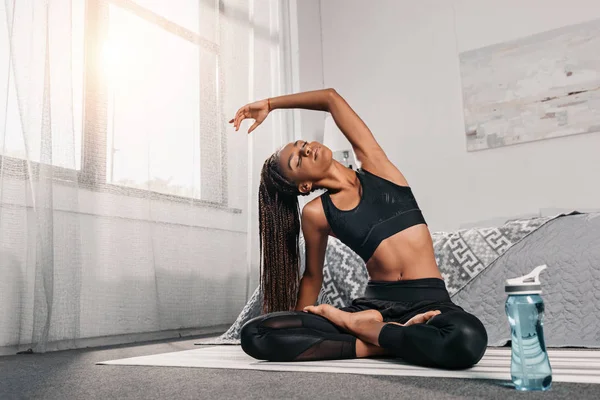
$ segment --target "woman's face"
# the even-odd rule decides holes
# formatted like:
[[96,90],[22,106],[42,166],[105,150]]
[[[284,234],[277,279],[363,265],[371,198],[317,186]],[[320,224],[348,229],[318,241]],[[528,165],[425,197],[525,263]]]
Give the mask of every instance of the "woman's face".
[[326,171],[330,168],[332,161],[332,153],[330,149],[318,142],[308,142],[301,140],[287,144],[282,148],[279,154],[279,165],[285,177],[299,186],[300,192],[311,192],[313,183],[325,177]]

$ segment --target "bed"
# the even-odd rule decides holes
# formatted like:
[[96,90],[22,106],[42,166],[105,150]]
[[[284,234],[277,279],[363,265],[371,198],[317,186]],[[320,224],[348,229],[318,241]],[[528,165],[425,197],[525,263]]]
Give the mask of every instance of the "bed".
[[[549,267],[542,273],[541,278],[546,311],[544,326],[546,343],[550,347],[600,347],[600,213],[573,213],[549,216],[513,219],[496,226],[476,227],[449,232],[432,232],[437,261],[453,301],[480,318],[486,327],[490,346],[504,346],[510,338],[510,331],[504,309],[505,298],[504,285],[506,279],[523,275],[530,272],[537,265],[545,264]],[[318,302],[341,307],[363,294],[368,278],[364,262],[353,251],[336,239],[330,237],[325,257],[324,280]],[[210,339],[199,344],[239,344],[240,329],[247,320],[259,315],[262,297],[258,287],[228,332],[216,339]],[[301,255],[304,260],[303,244],[301,241]]]
[[541,274],[542,294],[545,306],[544,333],[547,347],[565,347],[570,346],[600,348],[600,213],[592,213],[566,216],[552,220],[511,247],[490,266],[463,288],[452,296],[453,301],[479,317],[487,328],[490,346],[500,346],[506,344],[510,337],[510,332],[504,309],[504,283],[507,278],[521,276],[529,272],[535,266],[546,263],[549,267]]

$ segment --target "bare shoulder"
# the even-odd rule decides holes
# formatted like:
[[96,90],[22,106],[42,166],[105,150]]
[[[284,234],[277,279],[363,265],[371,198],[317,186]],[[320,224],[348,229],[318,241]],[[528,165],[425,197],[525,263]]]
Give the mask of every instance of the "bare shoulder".
[[[325,214],[321,200],[320,196],[307,203],[304,207],[302,211],[302,219],[303,231],[308,230],[314,232],[321,232],[321,233],[329,231],[329,225],[327,220]],[[305,235],[308,232],[304,232]]]
[[373,174],[390,181],[398,185],[405,186],[409,186],[406,179],[402,173],[387,157],[383,151],[376,153],[369,157],[364,158],[361,163],[361,168]]

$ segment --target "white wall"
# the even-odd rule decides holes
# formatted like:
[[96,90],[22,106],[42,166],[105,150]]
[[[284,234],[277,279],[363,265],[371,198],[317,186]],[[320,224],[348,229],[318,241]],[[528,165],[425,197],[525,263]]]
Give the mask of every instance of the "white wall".
[[600,204],[600,133],[560,138],[477,152],[466,153],[458,53],[465,51],[600,17],[600,2],[593,0],[575,0],[568,2],[553,0],[506,1],[500,2],[487,0],[419,1],[380,0],[376,2],[351,0],[321,0],[324,87],[335,87],[368,124],[390,158],[404,173],[412,186],[432,230],[452,230],[467,222],[535,213],[544,208],[598,208]]
[[[323,61],[321,27],[320,0],[297,0],[296,5],[297,29],[297,40],[295,44],[297,53],[297,62],[295,66],[295,83],[294,92],[323,89]],[[296,112],[296,116],[300,118],[300,122],[297,126],[296,139],[323,141],[325,113],[317,111],[303,110]]]

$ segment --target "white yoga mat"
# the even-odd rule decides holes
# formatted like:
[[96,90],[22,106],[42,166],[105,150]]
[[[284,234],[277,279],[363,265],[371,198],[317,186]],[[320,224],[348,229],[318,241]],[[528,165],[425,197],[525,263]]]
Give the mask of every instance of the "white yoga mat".
[[[452,371],[414,366],[395,359],[363,359],[281,363],[260,361],[245,354],[239,346],[213,346],[205,348],[109,361],[97,363],[101,365],[159,366],[202,368],[241,369],[273,371],[318,372],[377,375],[414,376],[456,378],[510,380],[510,349],[489,348],[481,361],[474,367],[468,370]],[[553,373],[553,382],[600,383],[600,351],[551,350],[548,351]]]

